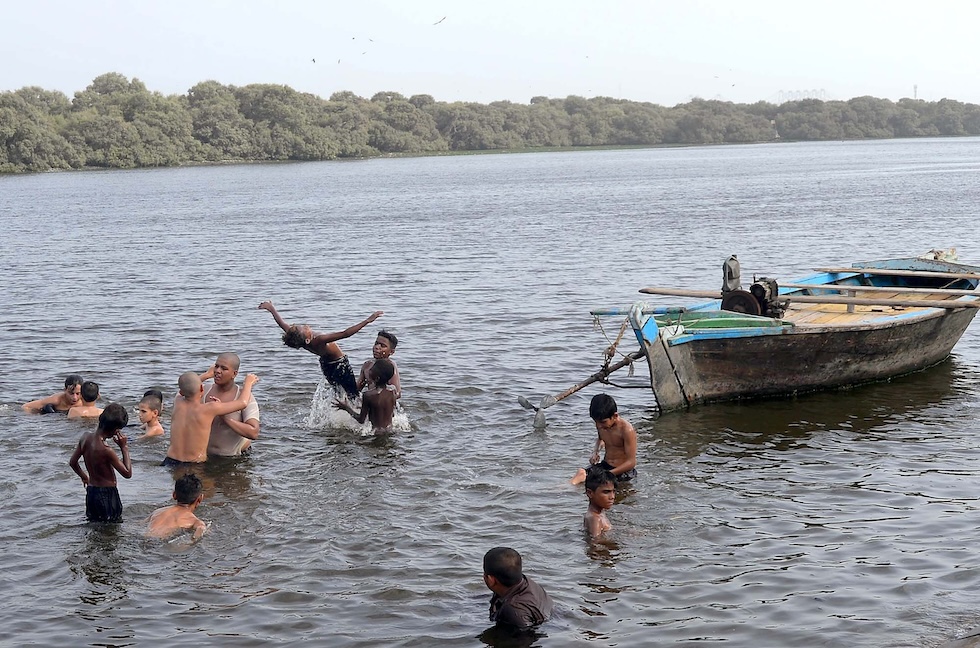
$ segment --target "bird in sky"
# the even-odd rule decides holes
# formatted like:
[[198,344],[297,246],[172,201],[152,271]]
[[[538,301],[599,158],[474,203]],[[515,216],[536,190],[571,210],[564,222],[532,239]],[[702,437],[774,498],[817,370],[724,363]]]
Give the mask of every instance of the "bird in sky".
[[447,16],[444,16],[444,17],[437,21],[438,22],[433,23],[433,25],[437,25],[441,23],[445,20],[446,20]]
[[316,61],[314,57],[313,59],[311,59],[313,63],[316,63]]

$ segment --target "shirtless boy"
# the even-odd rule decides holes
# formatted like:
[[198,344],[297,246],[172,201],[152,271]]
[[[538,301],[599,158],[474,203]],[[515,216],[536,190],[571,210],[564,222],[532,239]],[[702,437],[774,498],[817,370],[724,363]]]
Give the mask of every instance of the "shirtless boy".
[[[594,420],[598,437],[589,461],[591,465],[600,466],[612,472],[618,482],[629,481],[636,476],[636,461],[637,441],[635,429],[629,422],[619,416],[617,404],[613,398],[607,394],[599,394],[594,396],[590,404],[590,417]],[[586,468],[581,468],[571,481],[572,485],[582,483],[586,477]],[[599,454],[604,446],[605,452],[603,460],[599,462]]]
[[203,486],[201,481],[195,474],[189,473],[182,476],[176,481],[172,497],[177,503],[157,510],[152,513],[148,520],[149,525],[145,535],[149,537],[168,539],[184,531],[192,532],[191,541],[196,541],[201,538],[207,529],[207,525],[195,515],[195,511],[203,499]]
[[97,418],[102,413],[103,409],[98,407],[95,403],[99,396],[99,385],[92,381],[86,381],[81,384],[80,395],[81,402],[70,408],[67,415],[69,419],[86,418]]
[[174,402],[170,433],[170,444],[166,456],[161,465],[172,467],[189,463],[200,463],[206,461],[211,425],[216,417],[241,410],[248,405],[252,387],[259,379],[255,374],[247,374],[243,387],[237,399],[229,402],[217,401],[202,402],[203,394],[203,386],[199,376],[194,372],[186,372],[178,379],[179,393]]
[[138,405],[139,418],[141,426],[144,430],[144,434],[136,440],[162,436],[165,432],[159,420],[162,408],[162,399],[154,394],[146,394],[140,401]]
[[[125,409],[117,403],[110,403],[99,417],[99,422],[97,430],[83,434],[69,461],[71,467],[81,479],[86,488],[86,518],[92,522],[122,522],[122,506],[118,494],[115,471],[128,480],[132,475],[132,467],[126,438],[121,432],[128,422],[128,415]],[[122,461],[108,445],[110,437],[116,442],[122,453]],[[87,472],[79,466],[79,459],[83,459]]]
[[[260,428],[259,407],[253,394],[244,409],[217,417],[212,422],[207,452],[209,456],[236,456],[247,453],[253,441],[258,438]],[[238,355],[233,353],[222,353],[217,358],[213,366],[199,376],[201,380],[213,379],[213,385],[205,388],[204,401],[216,401],[229,402],[239,397],[242,389],[235,381],[239,371],[240,359]]]
[[613,528],[606,515],[606,511],[612,507],[615,501],[615,476],[608,470],[596,465],[589,468],[585,480],[585,490],[589,503],[589,508],[584,517],[584,527],[590,537],[596,537]]
[[45,398],[31,401],[21,406],[24,411],[36,413],[66,412],[80,401],[82,380],[81,376],[72,374],[65,379],[64,390]]
[[291,325],[284,321],[270,301],[264,301],[257,307],[271,313],[279,326],[284,332],[282,337],[284,345],[294,348],[306,350],[320,357],[320,365],[323,375],[332,386],[343,389],[351,400],[358,396],[357,384],[347,357],[336,343],[337,340],[349,338],[382,315],[384,311],[377,311],[361,322],[342,331],[331,333],[316,333],[306,324]]
[[396,403],[395,388],[389,382],[394,374],[394,364],[389,360],[383,358],[375,361],[369,372],[370,379],[377,387],[367,391],[362,396],[360,413],[356,413],[349,403],[339,400],[334,403],[335,408],[345,410],[360,423],[364,423],[365,419],[369,419],[372,425],[372,431],[376,436],[392,432],[392,422]]
[[383,328],[378,334],[372,350],[373,358],[364,362],[360,370],[357,380],[357,386],[358,392],[366,387],[373,390],[375,386],[369,379],[369,371],[377,359],[388,359],[394,367],[394,375],[388,383],[394,387],[396,399],[400,399],[401,391],[400,380],[397,365],[390,357],[395,351],[398,341],[396,336]]

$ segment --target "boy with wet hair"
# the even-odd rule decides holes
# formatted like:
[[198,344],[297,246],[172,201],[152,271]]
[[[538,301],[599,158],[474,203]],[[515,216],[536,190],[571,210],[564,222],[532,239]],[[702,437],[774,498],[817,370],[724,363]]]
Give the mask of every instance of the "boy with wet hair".
[[361,322],[342,331],[330,333],[316,333],[306,324],[291,325],[284,321],[270,301],[264,301],[257,307],[271,313],[279,327],[284,331],[282,338],[285,345],[293,348],[304,349],[319,357],[321,370],[328,383],[335,388],[343,390],[350,399],[355,399],[359,393],[356,380],[347,357],[336,343],[339,340],[349,338],[382,315],[384,311],[377,311]]
[[95,403],[99,396],[99,385],[92,381],[86,381],[81,384],[80,393],[81,403],[70,408],[67,415],[69,419],[84,418],[96,418],[102,413],[103,409],[98,407]]
[[392,424],[396,403],[395,388],[389,382],[394,374],[395,368],[393,362],[383,357],[374,362],[373,366],[369,370],[369,376],[375,387],[365,392],[362,396],[362,404],[360,412],[356,413],[350,404],[339,399],[333,404],[336,408],[346,411],[360,423],[364,423],[365,419],[369,419],[372,425],[372,431],[376,436],[392,432]]
[[[93,432],[86,432],[80,439],[69,461],[71,467],[81,479],[86,489],[86,518],[91,522],[122,522],[122,507],[116,484],[116,471],[128,480],[132,475],[132,466],[126,437],[121,432],[128,422],[128,415],[124,407],[117,403],[110,403],[99,417],[98,428]],[[116,442],[122,453],[122,461],[108,445],[110,438]],[[79,466],[79,459],[83,459],[87,472]]]
[[145,535],[149,537],[168,539],[182,532],[191,532],[191,542],[199,540],[207,529],[207,525],[195,515],[195,511],[203,500],[203,486],[199,477],[192,473],[188,473],[177,479],[172,496],[177,503],[154,511],[148,519],[148,528]]
[[389,357],[394,353],[398,343],[397,336],[383,328],[378,334],[372,350],[373,358],[364,362],[357,379],[357,391],[376,388],[369,376],[370,369],[378,359],[388,359],[394,367],[394,374],[389,384],[393,386],[396,399],[400,399],[401,393],[400,379],[396,362]]
[[138,404],[139,420],[144,432],[138,439],[143,439],[162,436],[165,432],[159,419],[162,409],[162,399],[151,393],[142,398]]
[[33,413],[45,413],[66,412],[79,402],[81,395],[81,386],[84,380],[80,375],[72,374],[65,379],[64,390],[45,398],[31,401],[22,405],[22,410]]
[[589,507],[584,517],[584,527],[589,536],[595,538],[613,527],[606,516],[606,511],[610,509],[615,501],[615,489],[616,479],[612,472],[597,464],[590,467],[587,471],[585,481],[585,492],[589,502]]
[[550,618],[553,611],[553,602],[541,586],[523,574],[521,555],[514,549],[507,547],[495,547],[486,553],[483,560],[484,582],[493,593],[490,603],[489,618],[498,625],[521,631],[528,630]]
[[[598,436],[589,463],[606,469],[613,473],[618,483],[632,480],[636,475],[636,463],[637,441],[636,432],[632,425],[618,414],[618,407],[614,399],[606,393],[595,395],[590,404],[590,416],[594,421]],[[571,480],[572,485],[585,481],[587,468],[581,468]],[[604,447],[605,453],[603,460],[599,461],[599,453]]]

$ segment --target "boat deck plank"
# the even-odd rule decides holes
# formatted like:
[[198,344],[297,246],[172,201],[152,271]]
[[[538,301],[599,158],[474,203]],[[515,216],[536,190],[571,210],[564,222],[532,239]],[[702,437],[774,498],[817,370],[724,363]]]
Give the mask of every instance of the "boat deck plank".
[[[841,327],[853,326],[867,320],[879,318],[883,316],[901,314],[925,310],[927,308],[855,305],[852,312],[848,312],[846,304],[814,304],[794,303],[791,295],[786,295],[790,300],[790,306],[783,319],[802,326],[818,326]],[[890,293],[878,293],[878,297],[890,299],[899,299],[912,302],[917,301],[942,301],[954,299],[956,295],[937,293],[911,293],[898,289]]]

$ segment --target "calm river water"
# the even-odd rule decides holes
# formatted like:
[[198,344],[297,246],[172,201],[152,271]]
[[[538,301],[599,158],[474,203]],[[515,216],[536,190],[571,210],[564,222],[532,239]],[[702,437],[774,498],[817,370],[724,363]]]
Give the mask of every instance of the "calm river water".
[[[548,426],[537,430],[516,399],[557,393],[596,371],[607,343],[588,315],[590,307],[631,305],[643,285],[719,288],[723,258],[737,252],[744,272],[791,280],[818,266],[917,254],[955,246],[963,262],[980,263],[980,138],[498,155],[34,175],[0,178],[0,481],[4,584],[0,644],[77,646],[196,645],[453,646],[505,645],[483,631],[489,626],[481,560],[487,548],[508,544],[524,554],[525,571],[550,591],[559,612],[533,641],[547,647],[692,645],[889,647],[938,645],[980,624],[980,459],[976,422],[980,407],[980,326],[974,322],[947,362],[922,374],[841,393],[705,408],[659,417],[647,390],[591,386],[548,410]],[[166,444],[133,443],[134,477],[119,483],[127,521],[109,530],[84,523],[84,489],[66,463],[85,423],[21,413],[19,403],[55,392],[70,372],[98,381],[105,396],[132,408],[148,386],[174,393],[180,372],[204,369],[227,349],[243,356],[243,372],[258,372],[262,430],[251,458],[207,466],[207,498],[198,513],[213,525],[201,543],[185,551],[142,539],[142,519],[170,499],[173,478],[160,465]],[[404,388],[402,431],[379,443],[336,418],[319,415],[317,359],[282,345],[273,319],[255,306],[271,298],[287,320],[339,331],[381,308],[385,316],[342,345],[356,364],[368,358],[376,331],[385,326],[399,335],[398,360]],[[606,543],[590,544],[581,533],[585,495],[565,482],[587,458],[595,437],[587,402],[605,388],[639,430],[639,478],[609,513],[614,528]]]

